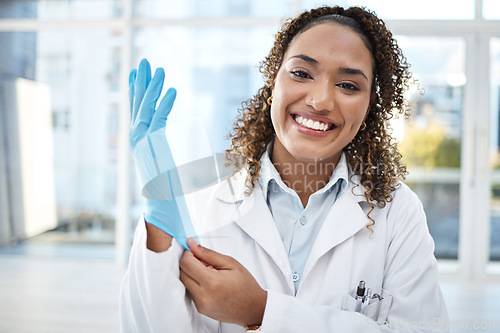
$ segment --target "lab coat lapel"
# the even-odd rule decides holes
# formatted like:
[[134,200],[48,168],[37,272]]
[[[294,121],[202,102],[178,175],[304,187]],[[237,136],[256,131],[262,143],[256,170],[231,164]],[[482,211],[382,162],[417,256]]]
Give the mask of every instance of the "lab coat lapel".
[[[259,245],[273,260],[280,269],[284,276],[291,276],[291,269],[286,251],[271,213],[267,204],[264,199],[261,188],[257,182],[256,182],[252,192],[249,196],[244,196],[244,178],[242,182],[243,175],[231,181],[222,191],[217,194],[217,199],[227,202],[231,202],[238,201],[239,207],[234,217],[235,223],[246,233],[259,244]],[[290,290],[294,290],[293,283],[288,278]]]
[[322,226],[312,249],[304,270],[304,279],[320,258],[329,251],[346,240],[351,237],[371,222],[370,221],[359,204],[366,201],[364,195],[362,187],[354,185],[350,181],[348,186],[342,194],[338,198],[328,214]]

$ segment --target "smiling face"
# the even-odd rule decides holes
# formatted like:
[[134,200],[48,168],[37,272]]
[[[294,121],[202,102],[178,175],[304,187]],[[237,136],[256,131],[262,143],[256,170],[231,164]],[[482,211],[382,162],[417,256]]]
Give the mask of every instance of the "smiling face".
[[277,74],[273,90],[273,98],[271,108],[271,118],[276,134],[273,151],[273,162],[303,162],[320,161],[337,163],[343,149],[356,135],[369,109],[373,78],[373,68],[374,64],[372,55],[359,35],[351,29],[336,23],[327,22],[316,25],[296,36],[289,46],[283,58],[283,62]]

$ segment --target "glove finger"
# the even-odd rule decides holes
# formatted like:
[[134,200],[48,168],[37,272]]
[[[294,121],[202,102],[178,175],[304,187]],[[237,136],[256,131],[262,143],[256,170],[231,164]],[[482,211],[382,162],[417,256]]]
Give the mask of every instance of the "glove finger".
[[164,79],[164,72],[163,68],[158,68],[146,91],[137,116],[138,126],[144,124],[149,127],[155,110],[157,101],[160,96],[162,90]]
[[150,126],[149,131],[152,132],[156,131],[156,130],[166,126],[167,118],[172,109],[176,96],[176,91],[174,88],[170,88],[162,99],[158,107],[153,116]]
[[138,70],[134,69],[130,72],[129,79],[129,102],[131,121],[133,123],[135,119],[133,117],[133,104],[134,98],[135,82],[137,74],[137,71]]
[[132,118],[136,121],[140,107],[146,91],[149,85],[151,78],[151,68],[149,63],[145,58],[140,62],[135,83],[134,101],[133,105]]

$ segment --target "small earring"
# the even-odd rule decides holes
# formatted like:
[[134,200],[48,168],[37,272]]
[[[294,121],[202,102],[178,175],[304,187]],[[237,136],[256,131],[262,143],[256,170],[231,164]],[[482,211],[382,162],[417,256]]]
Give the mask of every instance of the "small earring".
[[274,97],[270,96],[267,100],[267,104],[270,105],[272,104],[272,98]]
[[364,120],[360,128],[359,129],[360,131],[364,131],[366,128],[366,123]]

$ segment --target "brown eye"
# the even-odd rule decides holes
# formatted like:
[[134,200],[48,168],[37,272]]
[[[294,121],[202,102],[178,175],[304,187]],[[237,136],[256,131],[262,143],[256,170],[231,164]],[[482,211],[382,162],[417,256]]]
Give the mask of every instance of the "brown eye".
[[359,89],[356,85],[349,83],[341,83],[337,85],[339,86],[339,87],[343,89],[355,91],[359,91]]
[[304,79],[310,79],[311,77],[307,72],[299,70],[294,70],[296,71],[291,71],[291,74],[297,77]]

